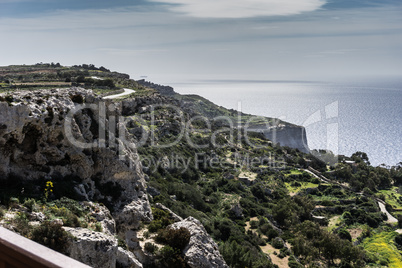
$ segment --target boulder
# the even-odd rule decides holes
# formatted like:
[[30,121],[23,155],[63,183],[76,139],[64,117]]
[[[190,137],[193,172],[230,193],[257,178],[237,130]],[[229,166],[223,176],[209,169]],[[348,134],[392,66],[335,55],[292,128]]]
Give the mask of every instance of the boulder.
[[117,263],[116,263],[118,267],[123,268],[143,268],[143,265],[138,261],[133,253],[124,249],[120,247],[118,247],[117,252],[117,257],[116,259]]
[[189,243],[183,251],[185,258],[186,263],[193,268],[206,268],[229,267],[226,263],[218,250],[218,246],[209,235],[206,231],[203,225],[196,219],[192,217],[189,217],[184,220],[170,225],[170,228],[179,229],[182,227],[187,229],[190,233],[191,237]]
[[75,228],[63,227],[65,231],[66,231],[73,236],[68,243],[67,252],[69,256],[77,260],[93,267],[99,267],[112,268],[116,267],[116,261],[118,249],[117,245],[118,245],[117,239],[115,237],[99,232],[92,231],[88,229],[82,228]]
[[46,218],[46,216],[41,212],[33,212],[29,214],[29,219],[30,221],[34,221],[43,222]]
[[96,219],[102,226],[102,232],[109,235],[114,235],[116,232],[116,224],[114,218],[112,217],[110,212],[108,208],[101,204],[90,202],[82,202],[82,205],[86,206],[90,211],[90,215]]
[[132,202],[128,204],[120,211],[115,212],[113,215],[116,221],[118,227],[118,231],[123,233],[129,230],[138,229],[140,226],[141,221],[148,223],[152,221],[153,217],[148,199],[147,199],[145,194],[143,197]]

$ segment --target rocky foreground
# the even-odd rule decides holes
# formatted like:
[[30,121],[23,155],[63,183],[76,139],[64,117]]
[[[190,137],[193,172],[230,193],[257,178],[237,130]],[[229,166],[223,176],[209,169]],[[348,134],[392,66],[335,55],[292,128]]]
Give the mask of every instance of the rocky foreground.
[[[74,194],[77,200],[82,200],[81,205],[89,209],[93,218],[102,225],[98,232],[82,227],[63,227],[71,236],[65,253],[78,260],[95,267],[141,267],[145,264],[154,262],[154,256],[145,251],[142,237],[144,224],[151,222],[153,217],[146,189],[146,177],[143,172],[135,147],[126,144],[135,144],[135,140],[131,140],[126,128],[115,119],[124,112],[138,109],[127,102],[122,106],[95,96],[92,91],[81,88],[67,88],[46,90],[6,93],[0,94],[0,178],[7,182],[18,180],[33,187],[21,191],[29,191],[40,196],[45,182],[50,180],[55,181],[66,182],[64,190]],[[183,259],[188,267],[227,267],[215,243],[198,220],[191,217],[183,220],[176,215],[171,216],[177,221],[167,228],[183,228],[189,231],[190,237],[188,244],[182,250]],[[31,223],[39,224],[49,219],[37,212],[30,212]],[[110,133],[105,131],[107,127],[116,129],[115,138],[109,137]],[[52,192],[49,197],[62,196],[61,190]],[[101,202],[108,205],[110,209],[90,201]],[[63,225],[63,221],[55,221],[54,225]],[[122,240],[125,248],[118,246]],[[101,109],[106,106],[114,109]]]

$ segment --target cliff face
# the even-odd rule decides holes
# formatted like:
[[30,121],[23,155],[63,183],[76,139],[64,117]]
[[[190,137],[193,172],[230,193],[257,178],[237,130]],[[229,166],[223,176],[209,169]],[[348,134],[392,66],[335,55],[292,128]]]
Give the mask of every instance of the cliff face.
[[[92,215],[102,226],[100,233],[86,228],[63,227],[71,235],[66,252],[72,257],[91,266],[100,267],[143,267],[138,260],[144,254],[139,242],[134,240],[141,229],[141,222],[150,222],[153,218],[146,192],[146,182],[135,146],[135,141],[131,139],[124,122],[119,122],[118,117],[126,113],[136,113],[153,103],[162,103],[165,99],[158,95],[137,100],[133,99],[121,102],[105,101],[94,96],[92,91],[78,88],[17,92],[10,94],[0,94],[0,182],[16,180],[21,181],[25,185],[31,184],[38,186],[25,189],[30,195],[43,196],[43,185],[48,181],[52,181],[55,186],[54,190],[55,198],[72,192],[77,199],[87,200],[80,203],[85,209],[90,208]],[[208,267],[226,267],[215,243],[205,230],[201,223],[194,219],[198,234],[192,238],[190,248],[186,254],[186,262],[192,267],[201,267],[204,263]],[[119,247],[116,236],[123,240],[130,248],[131,252]],[[111,212],[105,207],[88,200],[98,201],[109,205]],[[58,183],[66,186],[64,190],[57,188]],[[57,224],[63,225],[63,221],[58,219]],[[192,262],[200,264],[201,266],[192,266]],[[47,218],[43,215],[42,223]]]
[[105,126],[116,130],[116,137],[126,136],[125,129],[120,126],[114,118],[120,114],[120,107],[110,106],[111,102],[106,103],[93,95],[91,91],[80,88],[72,88],[22,92],[16,92],[12,94],[0,94],[0,113],[0,178],[4,180],[16,179],[38,185],[31,189],[34,195],[36,190],[40,195],[41,187],[47,180],[52,180],[56,186],[63,184],[65,189],[55,189],[54,194],[59,194],[57,191],[64,191],[76,194],[83,200],[96,200],[108,205],[112,208],[118,225],[116,229],[136,228],[143,221],[150,221],[152,216],[146,190],[144,176],[136,151],[118,138],[112,139],[106,130]]
[[293,148],[298,149],[302,152],[307,153],[311,152],[308,146],[306,133],[305,128],[301,126],[289,125],[280,125],[263,131],[265,137],[269,139],[274,143],[278,143],[282,146],[287,146]]

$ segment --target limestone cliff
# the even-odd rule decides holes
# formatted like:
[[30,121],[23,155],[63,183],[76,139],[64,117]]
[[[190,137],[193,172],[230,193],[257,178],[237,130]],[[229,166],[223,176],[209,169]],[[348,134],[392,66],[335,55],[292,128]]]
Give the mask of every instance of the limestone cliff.
[[115,118],[121,113],[121,108],[109,102],[106,103],[93,95],[92,91],[80,88],[17,92],[0,95],[0,178],[4,180],[11,179],[16,179],[37,184],[37,189],[30,190],[40,192],[41,185],[48,180],[52,180],[56,184],[62,184],[71,189],[60,189],[78,194],[80,199],[87,200],[96,200],[108,205],[112,210],[117,223],[117,230],[125,230],[138,227],[141,221],[152,221],[152,215],[146,192],[144,176],[135,148],[122,141],[121,137],[126,138],[125,128],[121,126]]
[[309,149],[307,141],[306,131],[304,127],[300,126],[293,125],[287,124],[289,125],[279,125],[262,131],[265,137],[269,139],[275,143],[279,143],[282,146],[287,146],[293,148],[298,149],[302,152],[309,153]]

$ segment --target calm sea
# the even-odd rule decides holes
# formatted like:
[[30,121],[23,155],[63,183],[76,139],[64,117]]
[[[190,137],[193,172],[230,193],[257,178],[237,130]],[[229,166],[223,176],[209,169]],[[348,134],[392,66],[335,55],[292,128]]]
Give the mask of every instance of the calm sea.
[[339,154],[350,155],[357,151],[362,151],[368,154],[371,164],[376,166],[381,164],[394,165],[402,161],[402,84],[376,85],[351,85],[316,82],[247,81],[204,81],[197,83],[178,83],[172,85],[177,92],[184,94],[198,94],[221,106],[236,109],[241,106],[241,110],[246,113],[279,118],[295,124],[302,125],[306,128],[308,141],[310,149],[328,149]]

